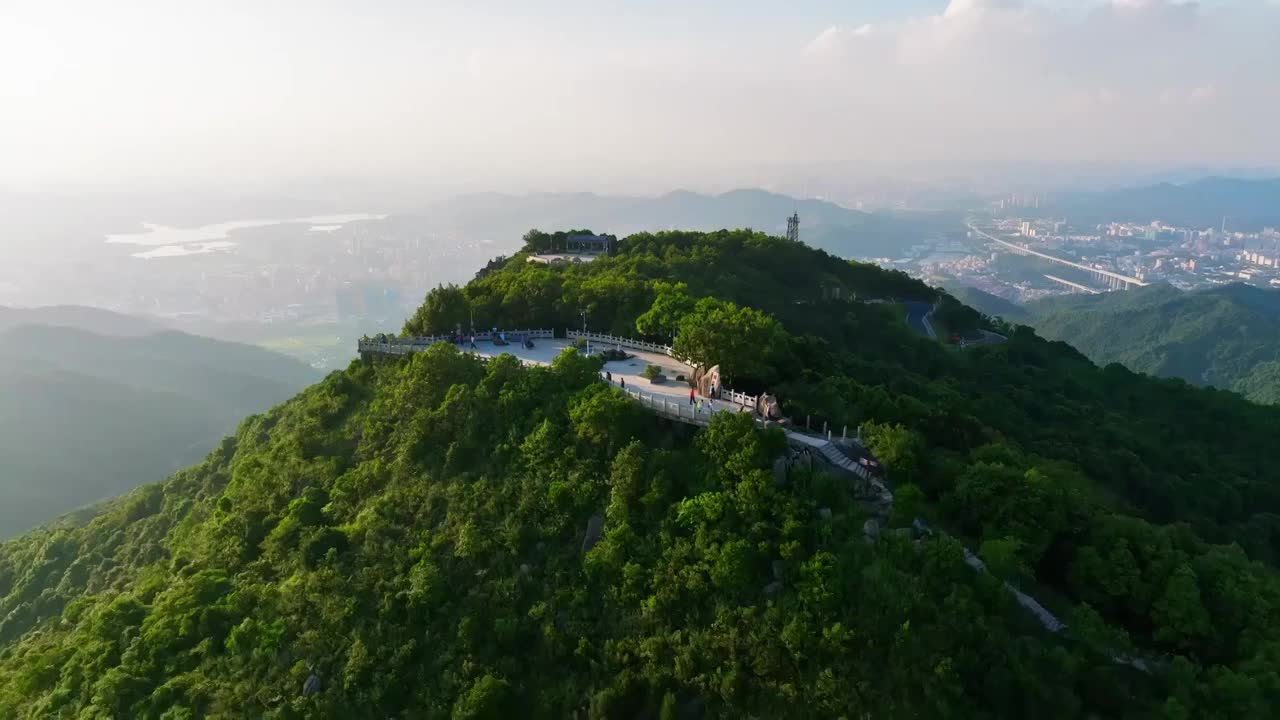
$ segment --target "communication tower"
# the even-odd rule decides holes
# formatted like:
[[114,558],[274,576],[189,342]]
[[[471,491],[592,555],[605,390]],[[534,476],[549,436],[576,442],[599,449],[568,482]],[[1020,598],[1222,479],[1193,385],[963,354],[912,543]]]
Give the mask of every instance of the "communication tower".
[[794,242],[799,242],[799,220],[798,213],[792,213],[794,214],[787,219],[787,239]]

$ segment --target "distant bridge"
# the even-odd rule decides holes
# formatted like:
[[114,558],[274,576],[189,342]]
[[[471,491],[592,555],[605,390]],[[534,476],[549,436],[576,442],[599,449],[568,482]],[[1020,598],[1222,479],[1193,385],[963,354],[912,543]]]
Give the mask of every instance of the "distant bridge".
[[1093,288],[1052,275],[1048,274],[1044,274],[1044,277],[1050,280],[1064,285],[1078,291],[1090,294],[1100,294],[1100,291]]
[[971,231],[993,242],[1018,254],[1030,255],[1086,272],[1096,279],[1106,282],[1111,289],[1128,289],[1132,287],[1143,287],[1149,284],[1133,277],[1063,259],[1003,240],[981,230],[972,224],[967,225]]

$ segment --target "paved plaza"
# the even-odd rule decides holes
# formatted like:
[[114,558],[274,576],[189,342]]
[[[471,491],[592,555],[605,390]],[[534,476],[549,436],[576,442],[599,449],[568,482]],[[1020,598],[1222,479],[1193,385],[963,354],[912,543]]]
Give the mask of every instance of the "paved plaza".
[[[611,374],[613,384],[618,385],[625,379],[627,389],[688,405],[690,386],[687,382],[675,380],[677,376],[691,377],[693,371],[690,366],[664,354],[628,348],[621,348],[631,357],[626,360],[606,362],[601,372]],[[547,365],[566,348],[573,347],[573,341],[565,339],[537,339],[532,350],[517,343],[505,346],[495,346],[490,342],[477,340],[475,353],[483,356],[492,357],[503,354],[511,354],[526,362]],[[712,400],[702,397],[704,412],[738,411],[742,406],[723,400]],[[667,381],[660,383],[652,383],[641,374],[648,365],[656,365],[662,368]],[[596,354],[611,347],[592,342],[588,348],[591,354]]]

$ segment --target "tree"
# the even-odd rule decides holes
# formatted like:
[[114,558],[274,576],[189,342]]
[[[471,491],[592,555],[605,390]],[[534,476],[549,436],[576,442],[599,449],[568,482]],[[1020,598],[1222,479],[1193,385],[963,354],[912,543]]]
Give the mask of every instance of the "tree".
[[1197,576],[1194,570],[1185,564],[1177,568],[1167,582],[1164,594],[1155,604],[1152,615],[1156,628],[1155,635],[1157,639],[1183,649],[1195,649],[1198,644],[1212,629],[1209,616],[1202,602]]
[[723,376],[727,379],[747,377],[763,381],[772,379],[775,373],[772,361],[786,344],[786,336],[780,324],[770,316],[760,311],[713,298],[703,298],[696,303],[693,311],[681,318],[673,349],[676,355],[684,358],[694,365],[705,368],[719,364]]
[[1021,557],[1023,543],[1015,537],[1005,537],[984,540],[979,548],[978,554],[992,573],[998,577],[1015,582],[1025,579],[1031,575],[1028,567]]
[[453,706],[452,715],[453,720],[502,720],[513,716],[515,710],[514,703],[514,693],[506,680],[490,675],[484,675],[474,683],[471,687]]
[[869,421],[862,424],[860,431],[864,442],[878,460],[888,468],[895,483],[918,483],[924,443],[918,434],[898,424],[883,424]]
[[910,483],[896,485],[893,494],[893,501],[890,512],[889,526],[894,527],[905,527],[909,525],[924,512],[925,504],[925,496],[918,486]]
[[638,409],[632,401],[610,385],[597,383],[590,386],[572,400],[569,409],[569,416],[578,437],[599,445],[610,445],[612,440],[625,441],[635,429]]
[[538,254],[551,252],[553,249],[553,237],[547,233],[536,229],[531,229],[524,234],[523,239],[523,250],[527,252]]
[[447,334],[454,333],[459,325],[465,329],[470,327],[472,310],[471,305],[464,291],[455,284],[437,286],[429,292],[423,303],[406,324],[405,333],[409,335],[420,336]]
[[696,301],[688,292],[686,283],[659,283],[656,288],[657,294],[650,308],[635,320],[636,330],[644,336],[670,338],[679,328],[681,320],[695,310]]

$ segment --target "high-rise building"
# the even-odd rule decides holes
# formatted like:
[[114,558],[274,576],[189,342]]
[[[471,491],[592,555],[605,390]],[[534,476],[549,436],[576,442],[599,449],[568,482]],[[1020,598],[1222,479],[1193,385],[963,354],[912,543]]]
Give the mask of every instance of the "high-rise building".
[[798,212],[787,219],[787,239],[795,242],[799,242],[799,221]]

